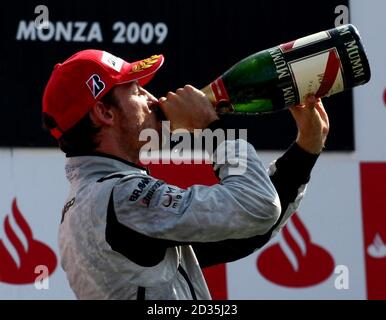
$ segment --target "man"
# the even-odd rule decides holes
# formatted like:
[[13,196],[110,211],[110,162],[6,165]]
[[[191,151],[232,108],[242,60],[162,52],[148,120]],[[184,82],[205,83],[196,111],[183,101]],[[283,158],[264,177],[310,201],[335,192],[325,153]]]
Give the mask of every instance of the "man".
[[[139,152],[144,143],[138,139],[141,130],[151,128],[160,132],[161,125],[155,111],[160,107],[172,125],[172,129],[185,128],[189,130],[220,127],[221,123],[210,102],[202,92],[188,85],[158,100],[143,88],[163,63],[163,56],[156,56],[130,64],[106,52],[95,50],[86,50],[77,53],[62,64],[56,65],[44,92],[43,103],[44,124],[58,140],[60,147],[67,155],[66,173],[71,185],[69,197],[63,209],[59,235],[59,243],[62,265],[67,274],[69,282],[77,297],[81,299],[211,299],[201,268],[245,257],[263,245],[280,230],[298,206],[316,160],[323,147],[329,129],[328,118],[320,101],[311,96],[306,105],[290,109],[299,129],[296,141],[281,158],[271,165],[267,173],[252,146],[242,140],[225,141],[218,145],[214,157],[214,167],[221,183],[210,187],[196,185],[184,190],[151,177],[139,164]],[[216,156],[218,150],[239,150],[239,145],[244,145],[247,152],[246,169],[241,175],[230,174],[239,154],[227,152],[227,158],[219,160]],[[166,198],[173,202],[173,206],[164,206]]]

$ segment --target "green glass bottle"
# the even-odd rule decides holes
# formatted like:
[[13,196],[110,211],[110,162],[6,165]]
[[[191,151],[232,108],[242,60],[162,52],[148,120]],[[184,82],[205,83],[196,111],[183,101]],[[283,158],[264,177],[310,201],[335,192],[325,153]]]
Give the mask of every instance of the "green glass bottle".
[[245,113],[256,113],[277,111],[302,103],[307,95],[311,94],[321,97],[329,96],[368,82],[371,75],[369,64],[358,31],[353,25],[349,24],[315,34],[256,53],[240,61],[211,83],[202,90],[208,97],[219,112],[230,111]]

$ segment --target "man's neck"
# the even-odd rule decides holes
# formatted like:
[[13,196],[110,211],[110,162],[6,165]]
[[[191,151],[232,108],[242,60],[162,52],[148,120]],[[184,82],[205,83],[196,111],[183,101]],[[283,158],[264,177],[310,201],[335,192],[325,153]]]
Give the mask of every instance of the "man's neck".
[[106,154],[114,156],[130,162],[133,163],[138,164],[139,162],[139,152],[133,148],[129,150],[129,148],[123,148],[119,146],[116,140],[110,139],[110,141],[103,139],[97,149],[95,151],[97,152]]
[[113,150],[109,148],[97,148],[95,151],[99,153],[101,153],[113,156],[124,160],[135,164],[139,164],[139,156],[137,155],[131,155],[127,153],[117,150]]

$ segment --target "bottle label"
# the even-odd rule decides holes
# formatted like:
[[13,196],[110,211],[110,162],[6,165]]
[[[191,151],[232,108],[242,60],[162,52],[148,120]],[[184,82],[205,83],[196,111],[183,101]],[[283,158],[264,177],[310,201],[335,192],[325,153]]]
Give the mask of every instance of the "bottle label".
[[309,56],[303,57],[300,59],[288,62],[288,64],[292,74],[298,90],[300,101],[301,103],[305,101],[306,96],[312,94],[318,97],[330,96],[331,95],[340,92],[344,90],[344,84],[342,67],[339,55],[336,49],[334,48]]
[[283,53],[287,52],[312,44],[319,42],[323,40],[331,38],[330,34],[327,32],[323,31],[318,33],[307,36],[293,41],[283,44],[279,46]]
[[353,86],[361,85],[369,81],[370,77],[370,71],[367,59],[360,41],[360,39],[357,40],[353,37],[356,32],[358,39],[359,37],[358,32],[354,26],[344,25],[346,26],[341,26],[336,29],[341,38],[344,42],[345,52],[348,54],[341,58],[344,59],[350,64],[353,83],[350,85]]
[[225,87],[223,81],[221,77],[220,77],[211,83],[211,88],[215,97],[216,101],[216,102],[225,101],[229,101],[230,99]]

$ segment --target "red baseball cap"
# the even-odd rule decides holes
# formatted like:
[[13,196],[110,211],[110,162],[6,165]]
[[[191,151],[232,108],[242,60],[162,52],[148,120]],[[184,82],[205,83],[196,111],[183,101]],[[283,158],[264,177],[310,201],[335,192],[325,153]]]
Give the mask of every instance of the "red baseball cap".
[[146,59],[130,63],[105,51],[88,49],[78,52],[62,63],[56,65],[46,86],[43,97],[43,114],[53,119],[55,125],[53,128],[49,128],[52,135],[56,138],[60,138],[63,133],[72,127],[86,115],[94,105],[96,101],[100,100],[108,91],[116,85],[133,81],[138,81],[142,87],[151,80],[164,61],[163,55],[154,55]]

